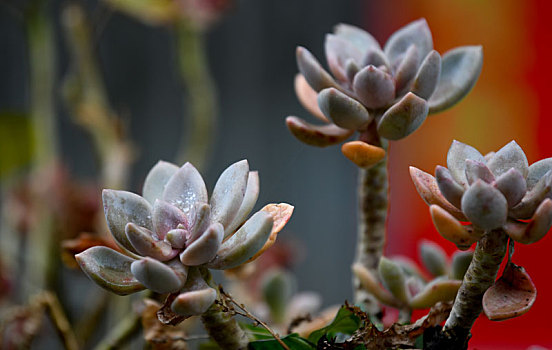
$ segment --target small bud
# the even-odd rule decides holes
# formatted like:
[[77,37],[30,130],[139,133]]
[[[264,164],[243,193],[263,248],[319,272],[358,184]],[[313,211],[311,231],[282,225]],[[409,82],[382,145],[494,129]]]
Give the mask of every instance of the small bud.
[[476,226],[484,230],[490,230],[498,228],[505,224],[508,212],[507,201],[500,191],[478,179],[465,193],[462,199],[462,211],[471,222]]

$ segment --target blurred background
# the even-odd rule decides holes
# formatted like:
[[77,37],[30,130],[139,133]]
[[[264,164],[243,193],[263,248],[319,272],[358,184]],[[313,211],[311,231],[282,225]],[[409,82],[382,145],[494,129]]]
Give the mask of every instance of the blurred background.
[[[351,23],[367,30],[383,43],[392,32],[416,18],[425,17],[432,31],[435,49],[441,53],[460,45],[484,45],[483,73],[472,92],[452,110],[428,118],[423,127],[410,137],[390,145],[391,201],[387,254],[405,254],[417,260],[417,244],[422,237],[434,240],[451,253],[455,247],[440,237],[433,227],[426,204],[419,198],[408,176],[409,164],[431,173],[437,164],[445,164],[446,153],[453,139],[473,145],[484,153],[498,149],[514,138],[525,151],[530,162],[552,156],[552,118],[549,99],[552,88],[552,23],[552,3],[545,0],[440,1],[436,0],[339,1],[323,0],[283,1],[226,0],[198,1],[176,25],[172,14],[158,3],[156,8],[124,7],[133,0],[77,1],[0,1],[0,164],[3,222],[11,222],[11,230],[2,225],[2,291],[27,289],[14,280],[14,273],[49,263],[13,253],[23,245],[49,246],[35,226],[42,211],[36,208],[31,221],[24,204],[39,196],[42,207],[71,213],[70,223],[62,221],[67,232],[57,242],[97,225],[86,221],[96,211],[101,186],[139,192],[146,173],[159,159],[176,162],[189,159],[200,167],[209,189],[227,165],[247,157],[251,168],[259,171],[262,186],[257,208],[271,202],[287,202],[296,206],[294,216],[278,238],[293,247],[293,268],[299,289],[320,292],[324,305],[340,304],[352,297],[350,264],[353,260],[356,237],[356,166],[343,157],[338,146],[320,150],[300,143],[285,129],[284,118],[289,115],[307,116],[294,95],[295,46],[305,46],[322,61],[324,36],[339,22]],[[552,347],[550,315],[552,308],[552,285],[548,259],[552,245],[552,237],[530,246],[517,245],[513,261],[526,268],[538,289],[537,301],[526,316],[495,324],[482,317],[476,322],[470,346],[475,349],[519,349],[534,344]],[[53,278],[71,319],[79,319],[84,295],[87,301],[100,289],[77,270],[59,266],[61,274]],[[5,297],[20,303],[26,302],[24,293]],[[13,226],[24,232],[26,236],[13,239]],[[54,160],[63,167],[43,169]]]

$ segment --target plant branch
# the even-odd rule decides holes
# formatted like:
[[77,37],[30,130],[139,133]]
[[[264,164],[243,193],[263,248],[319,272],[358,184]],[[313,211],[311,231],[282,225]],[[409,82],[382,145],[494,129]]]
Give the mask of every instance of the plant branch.
[[[275,339],[285,350],[289,350],[289,347],[280,339],[279,335],[272,330],[267,324],[252,314],[245,308],[244,304],[240,304],[235,301],[231,296],[222,289],[222,286],[219,286],[219,290],[221,295],[223,296],[224,306],[228,308],[232,312],[238,314],[251,320],[260,325],[268,331]],[[228,301],[230,304],[232,305],[228,305]],[[237,306],[238,310],[235,309]]]
[[[386,224],[388,208],[388,182],[387,157],[381,161],[368,169],[359,169],[359,187],[358,194],[359,198],[358,209],[358,225],[357,248],[355,262],[361,264],[376,276],[379,275],[377,270],[380,258],[382,257],[386,238]],[[367,291],[363,289],[359,280],[355,276],[354,280],[355,304],[363,306],[371,315],[377,315],[380,311],[379,305],[375,298]]]
[[57,332],[59,335],[66,350],[78,350],[78,343],[70,324],[61,305],[57,296],[53,293],[49,291],[44,291],[36,297],[36,301],[45,307],[47,312],[55,327]]
[[186,102],[188,113],[187,117],[188,123],[184,123],[184,128],[178,152],[176,156],[177,165],[187,162],[191,162],[199,169],[204,168],[211,151],[211,140],[215,139],[215,127],[218,110],[216,89],[209,69],[204,37],[204,32],[200,29],[195,28],[184,20],[176,23],[176,31],[178,50],[178,57],[181,75],[186,89],[188,98]]
[[472,261],[466,273],[454,303],[453,309],[443,328],[445,333],[468,333],[475,321],[482,311],[482,299],[485,292],[495,281],[501,263],[506,253],[508,238],[507,234],[501,229],[486,232],[478,243],[474,253]]

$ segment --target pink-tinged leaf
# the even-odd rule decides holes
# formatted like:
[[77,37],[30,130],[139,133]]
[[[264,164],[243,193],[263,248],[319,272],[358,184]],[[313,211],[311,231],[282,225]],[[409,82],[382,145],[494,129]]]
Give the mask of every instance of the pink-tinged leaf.
[[367,269],[359,263],[355,263],[352,267],[353,273],[359,280],[363,288],[372,294],[379,301],[384,304],[394,307],[400,307],[404,304],[397,299],[379,283],[378,278],[375,276]]
[[393,78],[387,73],[382,70],[371,65],[365,67],[356,74],[353,83],[353,88],[356,95],[363,105],[370,109],[380,108],[389,105],[395,97],[395,84]]
[[324,122],[329,123],[329,121],[319,108],[317,98],[318,93],[310,86],[302,74],[297,74],[295,78],[294,84],[295,92],[297,96],[299,101],[304,108],[315,117]]
[[315,57],[304,47],[297,47],[296,52],[296,58],[298,67],[300,72],[305,78],[309,85],[317,92],[330,87],[338,87],[338,85],[328,72],[323,68]]
[[240,207],[244,197],[247,186],[247,182],[249,173],[249,166],[247,160],[242,160],[232,164],[222,172],[217,181],[210,199],[211,211],[211,221],[220,223],[224,227],[232,222]]
[[178,254],[178,250],[172,248],[172,247],[169,243],[159,239],[159,237],[149,230],[132,223],[128,223],[126,226],[126,234],[129,241],[138,253],[143,256],[148,256],[160,261],[167,261],[173,258]]
[[217,293],[215,289],[211,288],[204,289],[182,293],[176,297],[172,303],[171,308],[178,315],[185,317],[196,315],[200,315],[207,311],[215,301]]
[[173,205],[165,201],[161,200],[156,200],[154,204],[153,211],[153,224],[155,233],[162,239],[165,237],[166,233],[173,229],[176,229],[179,225],[183,225],[184,227],[188,227],[188,221],[186,215],[180,209]]
[[415,45],[411,45],[407,50],[404,56],[400,62],[394,75],[395,81],[395,92],[396,96],[401,96],[409,86],[412,80],[415,76],[417,72],[419,57],[418,51]]
[[176,271],[168,265],[154,259],[147,257],[133,262],[130,267],[132,273],[136,278],[140,282],[149,289],[160,294],[177,292],[185,284],[186,276],[180,271]]
[[217,253],[223,239],[224,233],[224,228],[219,222],[215,222],[198,238],[192,243],[186,247],[186,248],[180,256],[180,259],[183,264],[189,266],[195,266],[203,264],[213,259]]
[[352,135],[356,131],[341,128],[333,124],[319,126],[308,123],[302,119],[292,116],[286,117],[286,124],[288,128],[297,139],[309,145],[320,147],[324,147],[340,143],[344,141]]
[[102,193],[104,211],[108,227],[116,242],[132,253],[136,252],[126,236],[125,227],[130,222],[149,229],[153,229],[152,218],[152,208],[148,201],[138,195],[130,192],[105,189]]
[[507,266],[503,274],[485,293],[482,302],[484,311],[487,317],[493,321],[500,321],[520,316],[528,312],[536,299],[537,293],[536,289],[530,277],[523,267],[510,263]]
[[485,159],[478,150],[471,146],[458,141],[454,140],[451,145],[448,151],[447,156],[447,167],[451,173],[452,177],[462,186],[467,186],[468,182],[466,176],[466,160],[471,159],[480,162],[485,163]]
[[457,245],[458,248],[462,250],[466,250],[480,238],[481,234],[473,229],[472,227],[463,225],[451,214],[437,205],[430,205],[430,213],[435,227],[441,236]]
[[159,161],[149,172],[145,180],[143,187],[142,194],[145,199],[152,205],[154,204],[156,199],[161,199],[162,197],[165,186],[174,173],[178,170],[178,166],[168,162],[163,161]]
[[331,34],[327,34],[325,40],[325,51],[326,57],[330,70],[336,78],[342,82],[348,82],[348,77],[346,71],[346,64],[349,59],[352,59],[358,66],[362,61],[363,53],[347,40],[336,35]]
[[412,93],[409,92],[385,112],[379,121],[377,127],[378,134],[383,137],[390,140],[398,140],[404,138],[412,133],[420,127],[425,120],[428,114],[428,106],[426,101]]
[[250,262],[256,259],[261,255],[276,242],[277,236],[278,234],[283,228],[287,223],[293,214],[294,206],[290,205],[286,203],[281,203],[277,204],[269,204],[262,208],[261,211],[268,212],[272,217],[273,221],[273,225],[272,230],[269,237],[263,246],[254,256],[250,258],[247,262]]
[[461,208],[461,199],[464,193],[464,187],[458,184],[454,179],[452,175],[448,169],[442,166],[438,165],[435,172],[435,179],[442,195],[452,204],[457,208]]
[[103,288],[120,295],[125,295],[134,293],[145,289],[145,287],[135,278],[131,272],[130,266],[135,260],[129,257],[119,253],[112,249],[102,246],[95,246],[75,256],[79,265],[89,278]]
[[537,242],[545,236],[552,227],[552,200],[546,198],[539,206],[531,219],[528,223],[513,220],[509,220],[504,227],[505,230],[509,236],[517,242],[524,244],[529,244]]
[[460,280],[435,280],[434,282],[430,282],[424,289],[410,300],[409,306],[414,309],[422,309],[429,308],[440,302],[448,302],[453,301],[462,283]]
[[334,88],[329,88],[320,91],[317,98],[320,109],[327,117],[331,119],[334,124],[344,129],[363,130],[369,125],[373,118],[363,105],[359,102]]
[[410,91],[423,99],[428,100],[434,92],[437,86],[440,77],[441,69],[441,57],[437,51],[431,51],[425,58],[421,64],[411,86]]
[[187,215],[193,207],[199,203],[208,203],[208,194],[205,184],[201,175],[195,167],[191,163],[186,163],[172,176],[166,185],[165,188],[162,199],[177,207]]
[[460,210],[447,201],[440,192],[437,184],[435,178],[431,175],[416,168],[411,166],[409,169],[412,180],[418,192],[424,201],[429,205],[433,204],[437,205],[445,210],[457,219],[461,221],[467,221],[467,220]]

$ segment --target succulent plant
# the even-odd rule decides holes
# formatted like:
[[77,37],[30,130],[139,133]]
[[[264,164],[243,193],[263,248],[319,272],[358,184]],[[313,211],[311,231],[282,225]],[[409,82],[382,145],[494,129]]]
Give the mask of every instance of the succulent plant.
[[[448,151],[447,168],[437,165],[435,177],[411,166],[411,176],[418,191],[430,208],[432,219],[439,233],[462,249],[466,249],[477,241],[473,259],[467,271],[450,315],[444,326],[443,347],[453,338],[466,339],[473,324],[483,310],[491,320],[501,320],[521,315],[529,310],[536,297],[536,290],[525,270],[511,262],[514,241],[525,244],[531,244],[543,238],[552,226],[552,158],[543,159],[529,166],[526,156],[518,144],[513,140],[496,152],[492,152],[484,156],[474,148],[455,140]],[[511,247],[507,266],[501,278],[495,282],[501,262],[505,255],[509,238]]]
[[[514,140],[496,152],[492,152],[484,156],[473,147],[454,140],[447,154],[447,167],[437,166],[434,177],[414,167],[410,168],[411,176],[419,193],[430,208],[431,215],[436,228],[442,236],[456,244],[459,249],[466,249],[479,240],[484,232],[501,228],[515,241],[525,244],[533,243],[541,239],[550,229],[552,225],[552,158],[541,160],[529,166],[526,156],[520,146]],[[467,226],[460,222],[471,222]]]
[[462,46],[446,52],[442,57],[433,48],[432,36],[425,19],[419,19],[394,32],[383,47],[367,32],[359,28],[345,24],[336,25],[333,34],[326,35],[325,44],[326,58],[333,78],[306,48],[298,47],[296,53],[299,72],[295,80],[295,90],[300,101],[307,110],[327,125],[320,126],[314,125],[292,115],[286,119],[287,126],[298,139],[307,144],[322,147],[342,142],[358,130],[361,140],[345,143],[342,148],[343,154],[362,168],[376,163],[384,157],[385,151],[380,148],[380,139],[395,140],[404,138],[420,127],[429,113],[436,113],[446,109],[457,103],[471,90],[478,78],[482,67],[482,50],[480,46]]
[[430,277],[414,262],[406,257],[398,256],[389,258],[383,257],[379,261],[378,276],[374,276],[368,269],[357,263],[353,265],[353,271],[365,288],[375,296],[378,301],[386,305],[404,310],[425,309],[434,306],[437,302],[454,300],[462,279],[472,259],[472,252],[468,251],[464,252],[458,251],[453,254],[450,261],[443,249],[434,242],[423,240],[419,245],[419,255],[424,267],[429,273]]
[[276,236],[291,216],[294,207],[287,204],[270,204],[247,219],[255,204],[259,193],[259,180],[257,172],[250,171],[246,159],[231,165],[221,174],[209,199],[205,184],[200,174],[192,164],[186,163],[180,168],[173,164],[160,161],[150,170],[143,187],[143,197],[127,191],[104,190],[103,195],[104,210],[108,226],[115,240],[126,255],[106,247],[93,247],[75,256],[84,272],[101,287],[121,295],[133,293],[147,288],[158,293],[173,293],[177,295],[170,306],[173,312],[184,317],[202,314],[214,303],[217,293],[209,284],[208,269],[229,269],[253,260],[274,243]]

